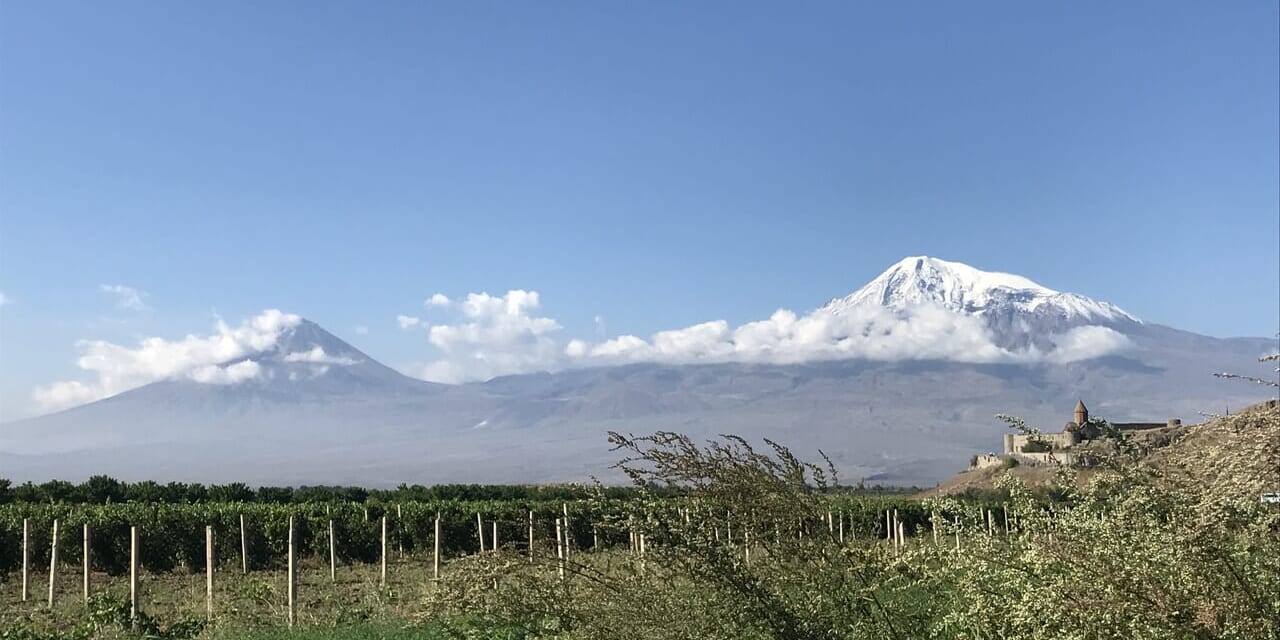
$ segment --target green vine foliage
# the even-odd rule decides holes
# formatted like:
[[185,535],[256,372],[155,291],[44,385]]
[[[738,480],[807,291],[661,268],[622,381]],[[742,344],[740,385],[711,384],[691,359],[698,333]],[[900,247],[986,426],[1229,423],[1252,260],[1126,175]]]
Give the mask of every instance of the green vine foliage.
[[[1257,491],[1280,481],[1280,407],[1273,403],[1194,430],[1204,442],[1162,459],[1104,421],[1092,424],[1108,442],[1084,483],[1073,469],[1058,468],[1054,503],[1007,474],[1000,483],[1010,499],[994,511],[951,497],[924,500],[906,524],[913,541],[900,549],[878,539],[854,538],[842,542],[825,525],[827,469],[798,460],[787,448],[767,442],[764,452],[733,436],[702,445],[672,432],[636,438],[614,434],[614,443],[626,457],[620,466],[641,486],[679,485],[689,490],[689,502],[680,505],[658,499],[630,501],[609,526],[646,536],[646,554],[565,561],[566,577],[560,580],[556,557],[528,561],[496,554],[471,560],[465,571],[453,572],[424,604],[424,617],[471,612],[521,627],[530,637],[599,639],[736,638],[812,639],[1003,638],[1104,640],[1204,638],[1255,639],[1280,637],[1280,511],[1259,501]],[[1196,472],[1196,462],[1213,465],[1213,473]]]

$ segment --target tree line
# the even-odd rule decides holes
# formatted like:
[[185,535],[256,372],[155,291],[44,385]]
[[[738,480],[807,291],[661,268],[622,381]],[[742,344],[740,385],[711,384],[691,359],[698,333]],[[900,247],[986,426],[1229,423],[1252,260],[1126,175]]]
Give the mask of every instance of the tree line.
[[[269,504],[362,503],[383,504],[409,502],[455,501],[570,501],[586,499],[596,494],[591,486],[570,484],[534,485],[439,484],[430,486],[401,484],[393,489],[375,489],[353,486],[270,486],[252,487],[244,483],[211,484],[176,482],[160,483],[153,481],[126,482],[104,475],[95,475],[78,484],[63,480],[17,484],[0,477],[0,504],[21,503],[44,504],[117,504],[124,503],[185,504],[235,502]],[[831,488],[836,492],[857,495],[882,496],[909,495],[919,491],[917,487],[870,486],[860,485]],[[630,486],[600,487],[604,497],[621,500],[636,498],[638,489]],[[646,489],[650,495],[673,497],[684,493],[681,489],[655,485]]]

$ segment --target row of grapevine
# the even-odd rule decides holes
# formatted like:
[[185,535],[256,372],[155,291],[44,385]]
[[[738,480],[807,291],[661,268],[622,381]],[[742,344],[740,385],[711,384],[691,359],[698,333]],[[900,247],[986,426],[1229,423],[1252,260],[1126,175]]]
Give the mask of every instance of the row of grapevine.
[[[408,553],[429,553],[433,547],[435,517],[441,517],[441,549],[446,557],[478,552],[476,513],[484,522],[485,547],[490,547],[493,523],[497,523],[500,544],[527,544],[529,512],[533,512],[536,539],[554,540],[554,519],[568,511],[570,545],[583,550],[597,544],[608,546],[628,541],[625,520],[638,514],[674,518],[681,507],[676,498],[649,502],[596,499],[564,503],[511,501],[438,501],[392,504],[324,503],[289,505],[247,503],[64,505],[13,504],[0,506],[0,575],[20,566],[23,519],[29,523],[31,558],[48,558],[52,526],[56,518],[64,531],[79,531],[82,525],[89,524],[94,567],[117,576],[127,571],[130,526],[141,529],[140,562],[149,571],[169,571],[182,567],[195,572],[203,568],[205,553],[204,527],[214,526],[216,557],[226,560],[241,558],[240,521],[244,518],[248,568],[279,568],[286,557],[289,516],[296,518],[300,555],[327,556],[329,521],[333,522],[339,562],[377,562],[380,550],[380,518],[387,516],[391,548]],[[854,537],[884,536],[884,510],[896,508],[909,530],[928,525],[929,516],[921,502],[902,499],[852,498],[834,497],[829,504]],[[64,557],[77,558],[81,552],[81,536],[64,536],[59,547]],[[810,522],[795,523],[794,527],[811,530],[827,526],[823,514],[816,514]],[[731,514],[704,514],[708,517],[732,520]]]

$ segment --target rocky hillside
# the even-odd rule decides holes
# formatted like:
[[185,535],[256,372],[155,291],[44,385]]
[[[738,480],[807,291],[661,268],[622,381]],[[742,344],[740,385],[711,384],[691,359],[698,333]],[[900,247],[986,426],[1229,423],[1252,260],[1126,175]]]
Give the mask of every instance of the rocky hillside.
[[[1141,452],[1143,463],[1166,475],[1168,480],[1195,486],[1203,499],[1220,499],[1230,496],[1257,496],[1262,493],[1280,491],[1280,401],[1270,400],[1230,415],[1214,417],[1202,423],[1135,432],[1131,436]],[[922,495],[926,496],[959,494],[972,491],[993,490],[998,480],[1007,473],[1034,487],[1050,487],[1055,479],[1055,468],[1050,466],[1019,465],[1011,468],[994,467],[960,472]],[[1077,480],[1084,484],[1099,471],[1095,469],[1078,469]]]

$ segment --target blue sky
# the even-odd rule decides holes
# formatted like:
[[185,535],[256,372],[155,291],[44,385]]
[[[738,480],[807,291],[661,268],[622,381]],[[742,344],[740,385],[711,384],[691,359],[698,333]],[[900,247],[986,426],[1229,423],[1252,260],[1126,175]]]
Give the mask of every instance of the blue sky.
[[[565,336],[641,335],[716,319],[737,323],[764,318],[781,306],[803,312],[860,286],[903,256],[925,254],[1021,274],[1048,286],[1112,302],[1145,319],[1212,335],[1272,335],[1280,324],[1280,80],[1276,3],[805,3],[419,3],[116,3],[11,2],[0,4],[0,293],[0,418],[25,413],[33,386],[77,376],[78,339],[134,344],[144,337],[210,333],[216,314],[232,324],[272,307],[313,319],[388,364],[403,367],[435,357],[424,334],[399,329],[396,315],[429,316],[427,296],[531,289]],[[145,291],[136,306],[103,285]]]

